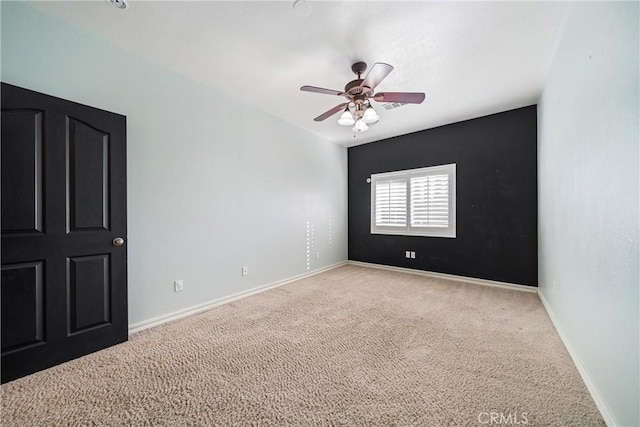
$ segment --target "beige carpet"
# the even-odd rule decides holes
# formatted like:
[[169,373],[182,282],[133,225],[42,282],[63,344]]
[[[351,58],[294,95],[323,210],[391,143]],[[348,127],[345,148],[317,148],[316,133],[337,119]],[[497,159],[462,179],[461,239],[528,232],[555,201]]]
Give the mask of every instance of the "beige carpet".
[[604,424],[579,375],[536,295],[347,265],[337,269],[216,308],[202,314],[136,334],[128,342],[1,386],[2,426],[126,425],[145,426],[269,425],[422,426],[492,425],[583,426]]

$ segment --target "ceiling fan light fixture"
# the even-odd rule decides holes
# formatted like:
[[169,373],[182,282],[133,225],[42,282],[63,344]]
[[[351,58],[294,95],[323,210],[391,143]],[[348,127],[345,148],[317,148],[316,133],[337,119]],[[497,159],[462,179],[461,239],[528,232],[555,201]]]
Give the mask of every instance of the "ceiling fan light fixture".
[[353,131],[358,133],[367,131],[369,128],[365,122],[361,119],[359,119],[355,124],[354,128],[353,126]]
[[371,124],[376,123],[379,119],[379,117],[375,111],[370,105],[366,110],[362,118],[362,121],[367,124]]
[[348,109],[347,107],[343,113],[338,121],[339,124],[345,126],[349,126],[354,125],[355,121],[352,115]]

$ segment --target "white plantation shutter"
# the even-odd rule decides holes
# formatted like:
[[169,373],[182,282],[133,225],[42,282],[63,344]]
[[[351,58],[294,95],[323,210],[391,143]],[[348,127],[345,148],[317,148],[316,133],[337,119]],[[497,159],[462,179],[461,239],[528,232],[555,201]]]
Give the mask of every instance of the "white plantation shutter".
[[455,186],[456,164],[438,166],[371,175],[371,234],[389,234],[412,235],[439,237],[456,237],[455,202],[456,191]]
[[445,174],[429,175],[411,178],[411,219],[410,223],[412,227],[449,227],[449,177],[446,173]]
[[375,226],[405,227],[407,223],[407,179],[401,179],[399,180],[393,180],[379,181],[375,183]]

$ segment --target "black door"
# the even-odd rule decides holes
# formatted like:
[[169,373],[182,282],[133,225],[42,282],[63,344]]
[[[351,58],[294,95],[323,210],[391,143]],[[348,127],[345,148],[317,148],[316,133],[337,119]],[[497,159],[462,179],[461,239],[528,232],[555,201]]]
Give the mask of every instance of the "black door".
[[1,378],[3,383],[127,340],[126,196],[126,117],[2,83],[1,92],[1,283]]

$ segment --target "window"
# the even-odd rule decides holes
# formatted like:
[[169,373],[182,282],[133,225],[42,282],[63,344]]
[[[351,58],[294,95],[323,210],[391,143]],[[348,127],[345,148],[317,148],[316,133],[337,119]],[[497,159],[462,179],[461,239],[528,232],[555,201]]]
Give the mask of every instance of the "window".
[[391,234],[443,237],[456,238],[456,190],[455,186],[456,168],[455,163],[439,166],[377,174],[371,175],[371,234]]

